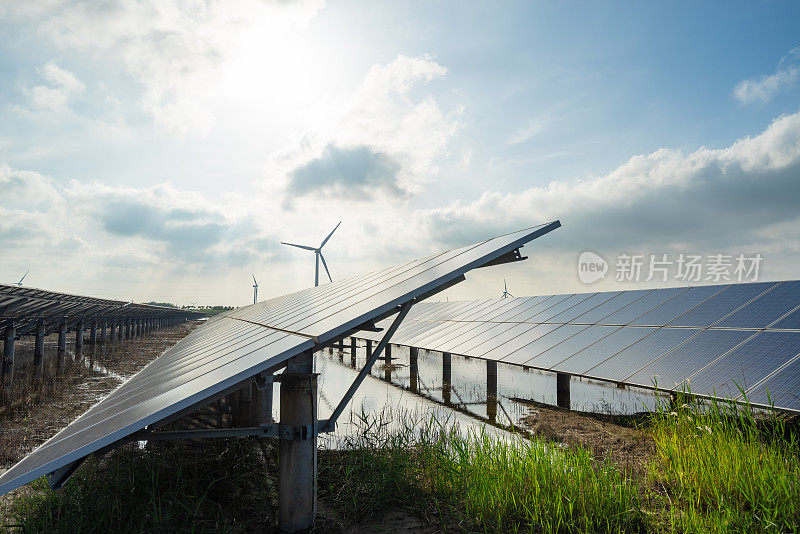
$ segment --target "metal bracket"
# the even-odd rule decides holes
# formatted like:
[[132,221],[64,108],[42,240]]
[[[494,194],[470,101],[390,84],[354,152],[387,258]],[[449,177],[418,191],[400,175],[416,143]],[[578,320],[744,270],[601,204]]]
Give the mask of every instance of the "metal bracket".
[[272,373],[266,376],[259,374],[254,377],[254,381],[256,386],[259,391],[262,391],[269,388],[275,381],[275,377]]
[[480,268],[503,264],[508,263],[522,261],[528,258],[526,256],[522,256],[520,251],[520,247],[504,254],[480,266]]
[[[286,425],[277,423],[263,424],[257,427],[232,428],[228,429],[175,430],[171,431],[144,431],[136,432],[130,435],[131,441],[166,441],[192,439],[208,439],[252,436],[261,438],[276,437],[280,439],[306,441],[313,438],[317,434],[321,432],[332,432],[335,428],[335,422],[331,425],[328,420],[317,420],[315,433],[312,425]],[[327,430],[328,426],[332,429]]]

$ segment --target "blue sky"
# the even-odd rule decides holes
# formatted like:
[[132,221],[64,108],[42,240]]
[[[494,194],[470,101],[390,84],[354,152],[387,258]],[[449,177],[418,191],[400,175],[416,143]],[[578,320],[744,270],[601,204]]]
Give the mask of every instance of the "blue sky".
[[82,2],[52,0],[36,3],[0,2],[0,184],[7,192],[0,204],[0,280],[12,281],[31,267],[30,285],[105,296],[244,304],[249,299],[249,272],[261,278],[263,297],[305,287],[313,277],[313,257],[279,246],[280,239],[313,243],[343,219],[326,255],[337,278],[559,217],[565,225],[534,248],[531,262],[481,272],[450,292],[453,297],[494,296],[506,276],[518,295],[620,287],[610,278],[588,288],[576,277],[577,254],[591,249],[611,261],[620,253],[763,254],[763,279],[797,278],[798,216],[792,201],[800,192],[800,5],[788,2],[629,3],[313,2]]

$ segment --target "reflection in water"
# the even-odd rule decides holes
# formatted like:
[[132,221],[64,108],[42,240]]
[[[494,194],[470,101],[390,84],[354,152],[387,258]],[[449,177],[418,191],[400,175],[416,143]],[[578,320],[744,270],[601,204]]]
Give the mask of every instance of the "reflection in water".
[[[528,406],[513,399],[531,400],[556,406],[557,398],[557,380],[555,374],[494,362],[472,358],[392,345],[389,355],[378,360],[372,370],[338,421],[336,434],[322,440],[328,446],[336,446],[337,437],[352,436],[357,430],[360,419],[365,415],[377,418],[382,424],[400,426],[407,417],[425,420],[432,418],[457,424],[462,430],[484,426],[492,432],[503,433],[502,427],[518,426],[522,417],[528,414]],[[349,342],[343,350],[337,347],[315,353],[315,364],[319,377],[319,419],[328,417],[366,361],[366,345],[360,341],[353,355]],[[654,409],[657,400],[651,392],[630,388],[622,389],[592,380],[573,378],[570,382],[570,403],[573,410],[608,413],[627,414]],[[276,393],[273,414],[278,418],[279,400]]]

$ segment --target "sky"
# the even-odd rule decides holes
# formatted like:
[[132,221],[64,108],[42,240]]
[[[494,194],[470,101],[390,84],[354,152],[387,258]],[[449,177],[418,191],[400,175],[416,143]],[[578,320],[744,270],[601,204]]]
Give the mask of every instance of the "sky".
[[[556,219],[564,226],[523,248],[527,261],[478,270],[440,298],[499,297],[505,280],[514,296],[726,282],[747,261],[746,280],[800,279],[800,4],[793,2],[384,2],[139,0],[0,2],[0,283],[14,283],[28,270],[26,286],[125,300],[234,305],[252,303],[252,273],[258,279],[260,300],[313,285],[314,254],[279,244],[282,240],[315,246],[341,221],[323,252],[336,280]],[[584,252],[606,264],[604,276],[588,282],[579,270]],[[693,257],[704,268],[700,276],[687,278],[683,261]]]

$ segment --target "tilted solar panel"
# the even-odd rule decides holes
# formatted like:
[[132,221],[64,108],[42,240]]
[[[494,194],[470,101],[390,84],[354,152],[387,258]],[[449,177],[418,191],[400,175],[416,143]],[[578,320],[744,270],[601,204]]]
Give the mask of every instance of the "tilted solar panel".
[[393,267],[309,289],[239,309],[215,318],[185,338],[0,477],[0,495],[56,470],[71,470],[89,454],[120,442],[134,432],[154,426],[185,410],[202,405],[261,372],[279,369],[287,364],[290,358],[355,331],[369,322],[391,315],[404,303],[423,298],[462,279],[464,273],[493,261],[561,225],[556,221]]

